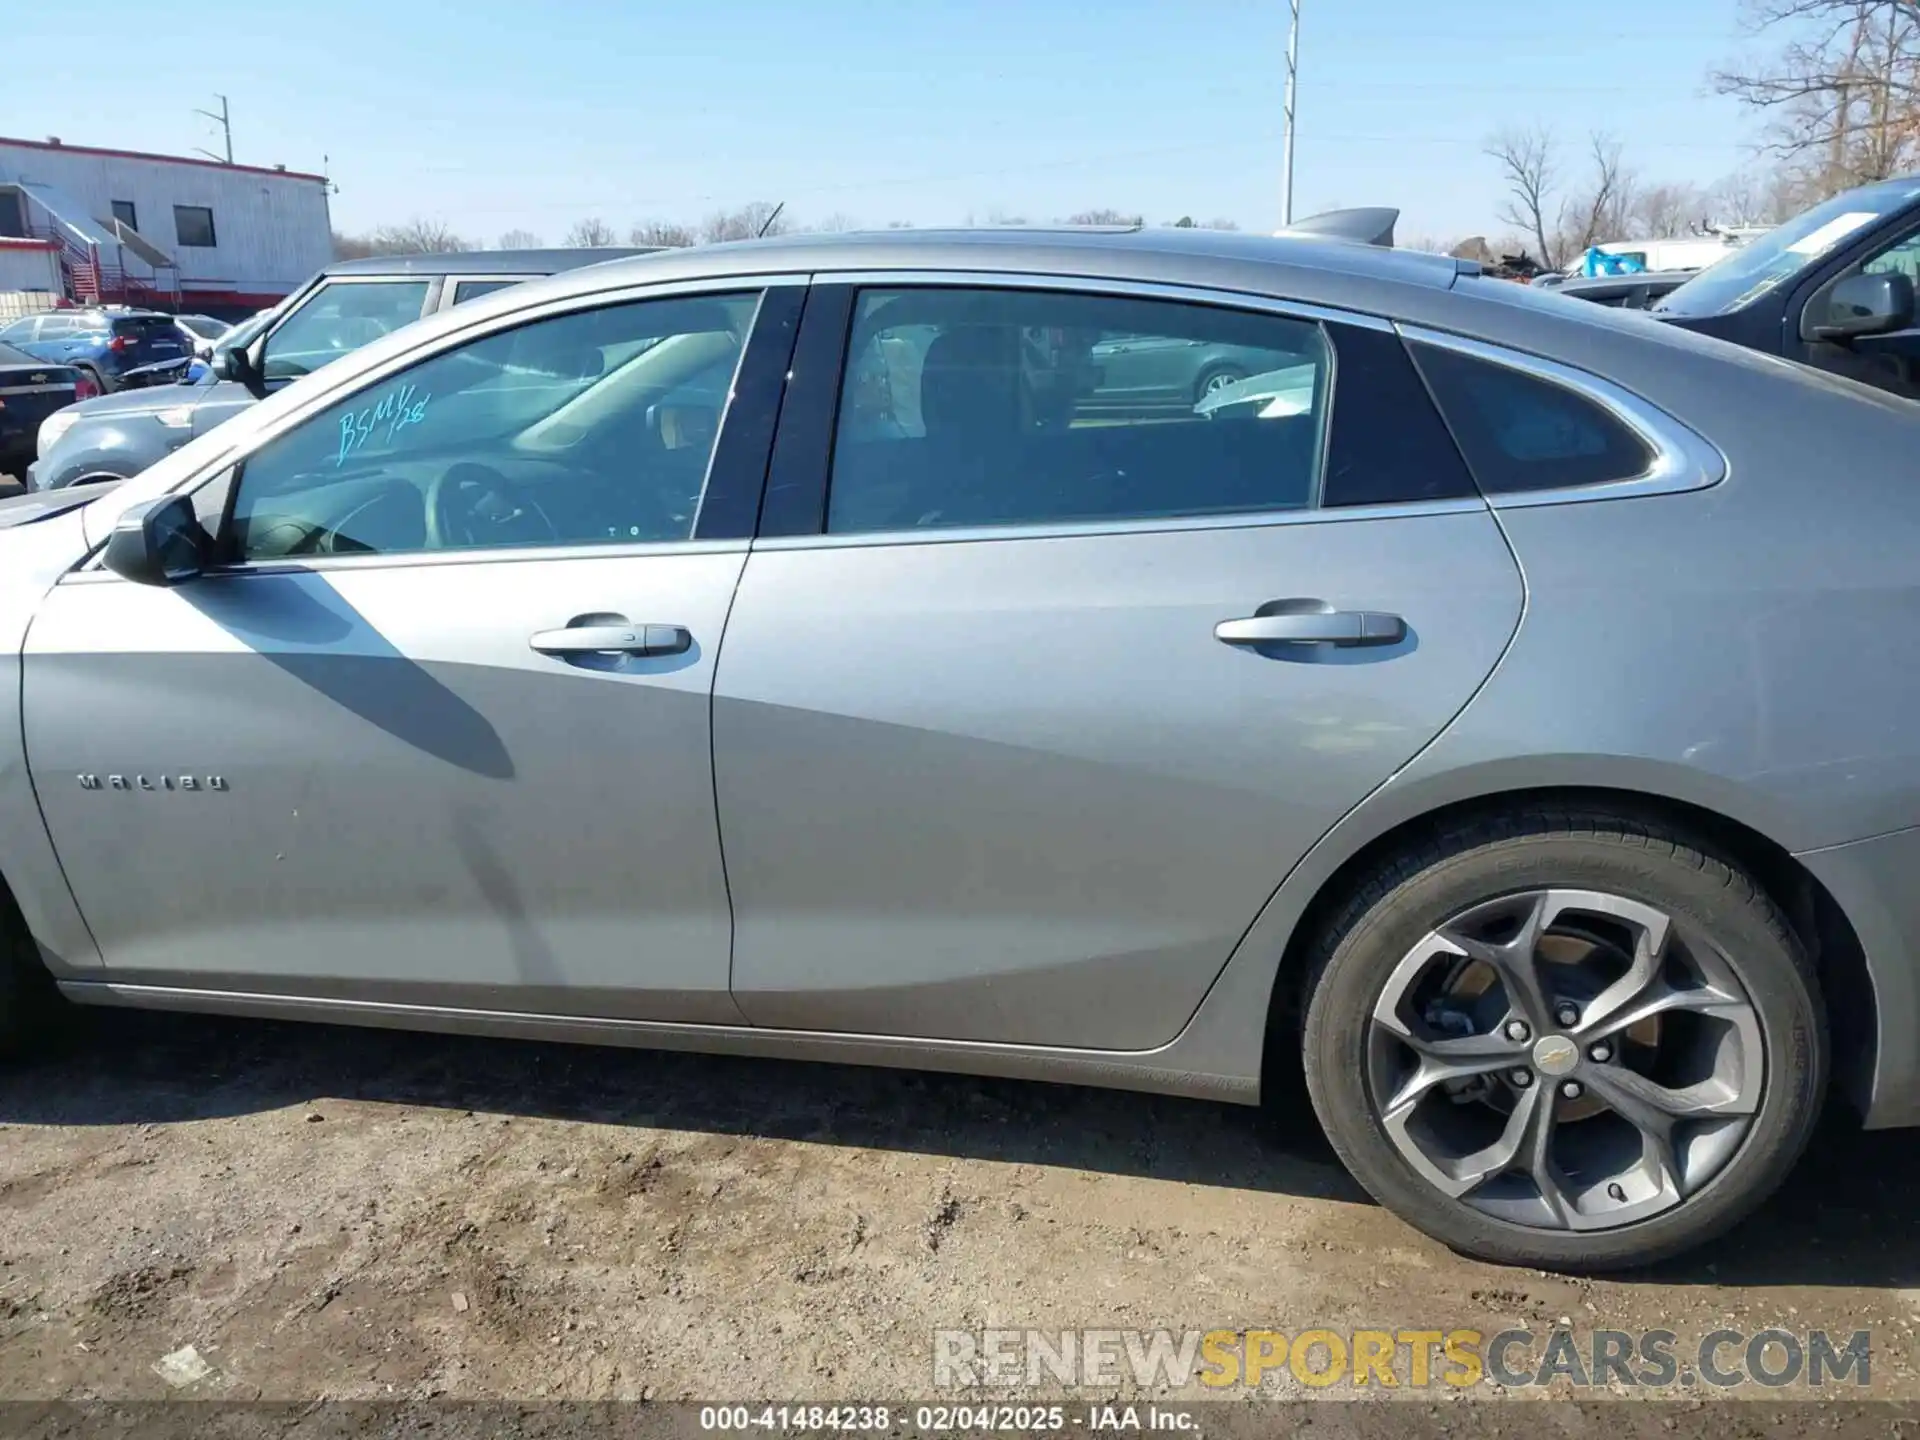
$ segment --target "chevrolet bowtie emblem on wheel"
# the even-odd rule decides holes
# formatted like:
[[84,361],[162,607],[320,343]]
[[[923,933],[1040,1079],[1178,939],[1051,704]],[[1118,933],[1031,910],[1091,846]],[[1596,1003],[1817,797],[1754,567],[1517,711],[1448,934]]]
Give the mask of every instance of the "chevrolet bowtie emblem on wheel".
[[1532,1051],[1535,1067],[1544,1074],[1557,1077],[1571,1072],[1578,1064],[1579,1054],[1577,1046],[1567,1037],[1560,1035],[1550,1035],[1539,1040]]
[[110,774],[104,777],[94,774],[82,773],[78,777],[81,788],[88,790],[150,791],[226,791],[230,788],[225,778],[218,775],[164,775],[153,777],[139,774],[131,775]]

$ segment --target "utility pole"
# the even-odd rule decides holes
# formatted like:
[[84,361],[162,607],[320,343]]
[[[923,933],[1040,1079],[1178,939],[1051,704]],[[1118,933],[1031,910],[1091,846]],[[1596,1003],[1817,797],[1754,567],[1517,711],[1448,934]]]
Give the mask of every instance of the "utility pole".
[[1297,58],[1300,0],[1290,0],[1291,18],[1287,46],[1284,109],[1285,130],[1284,143],[1283,225],[1291,225],[1293,218],[1293,207]]
[[[197,108],[193,113],[206,117],[218,123],[222,129],[224,140],[224,164],[233,165],[232,135],[229,115],[228,98],[224,95],[216,95],[221,107],[218,113]],[[201,154],[205,154],[216,160],[222,160],[221,156],[203,148],[196,147]]]

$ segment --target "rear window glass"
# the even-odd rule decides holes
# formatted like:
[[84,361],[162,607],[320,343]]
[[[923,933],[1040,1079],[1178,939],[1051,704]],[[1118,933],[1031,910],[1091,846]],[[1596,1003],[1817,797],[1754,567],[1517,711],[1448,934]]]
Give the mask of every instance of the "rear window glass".
[[1410,348],[1482,491],[1493,495],[1602,484],[1630,479],[1645,473],[1652,461],[1652,451],[1639,435],[1597,403],[1559,384],[1446,348],[1416,343]]
[[116,317],[112,323],[113,334],[146,337],[161,335],[167,338],[177,338],[174,323],[170,316],[149,316]]

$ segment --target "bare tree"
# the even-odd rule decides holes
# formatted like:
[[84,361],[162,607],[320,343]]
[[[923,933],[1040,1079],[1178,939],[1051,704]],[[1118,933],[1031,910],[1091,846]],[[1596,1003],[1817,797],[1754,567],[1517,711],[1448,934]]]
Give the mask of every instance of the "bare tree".
[[1713,207],[1699,187],[1687,182],[1662,182],[1641,187],[1631,197],[1624,211],[1629,233],[1621,238],[1656,238],[1683,235],[1711,218]]
[[497,243],[497,248],[501,250],[522,250],[543,248],[544,242],[541,237],[528,230],[515,228],[501,235]]
[[1143,223],[1143,216],[1110,208],[1097,208],[1076,213],[1066,218],[1065,224],[1085,226],[1136,226]]
[[1620,143],[1598,132],[1590,140],[1591,177],[1585,189],[1562,206],[1557,244],[1561,264],[1604,241],[1625,238],[1634,185],[1632,174],[1624,168]]
[[701,226],[701,238],[710,243],[754,238],[762,234],[773,235],[788,233],[792,227],[776,203],[755,200],[734,210],[717,212],[708,216]]
[[564,245],[570,248],[597,248],[614,246],[618,243],[616,234],[610,225],[597,217],[578,221],[568,231],[563,241]]
[[1216,217],[1205,222],[1200,228],[1217,231],[1238,231],[1240,227],[1237,221],[1230,218]]
[[1784,37],[1770,57],[1736,64],[1713,75],[1714,87],[1768,117],[1767,151],[1790,164],[1812,199],[1913,169],[1920,160],[1920,7],[1911,0],[1743,0],[1743,19],[1750,34]]
[[1769,171],[1749,169],[1724,177],[1706,192],[1705,201],[1715,223],[1733,225],[1773,225],[1784,221],[1824,196],[1820,186],[1790,165]]
[[382,226],[371,237],[375,254],[448,253],[475,248],[443,222],[416,217],[405,224]]
[[1588,166],[1576,188],[1568,190],[1557,141],[1547,127],[1501,130],[1490,143],[1486,153],[1498,163],[1508,193],[1498,218],[1522,231],[1540,262],[1556,270],[1593,245],[1624,237],[1631,226],[1638,184],[1616,140],[1598,131],[1589,137]]
[[681,223],[657,220],[648,220],[635,225],[629,233],[629,243],[635,246],[673,248],[684,248],[697,244],[697,238],[692,228]]
[[812,231],[822,233],[845,233],[862,228],[855,218],[842,212],[833,212],[805,228]]
[[1559,179],[1555,141],[1551,131],[1543,126],[1526,129],[1511,128],[1500,131],[1488,144],[1486,153],[1497,162],[1508,197],[1498,210],[1499,219],[1520,229],[1533,243],[1542,262],[1554,268],[1561,262],[1549,232]]
[[336,231],[332,235],[333,254],[336,260],[344,260],[366,258],[379,253],[371,236],[348,234]]

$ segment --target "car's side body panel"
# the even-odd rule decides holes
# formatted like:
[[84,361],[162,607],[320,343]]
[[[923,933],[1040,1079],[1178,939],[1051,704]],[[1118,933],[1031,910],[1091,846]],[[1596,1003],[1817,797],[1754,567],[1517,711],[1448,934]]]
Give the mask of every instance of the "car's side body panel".
[[[1298,859],[1276,854],[1263,878],[1271,897],[1174,1040],[1130,1053],[954,1040],[912,1041],[621,1025],[620,1038],[999,1070],[1250,1099],[1256,1093],[1274,975],[1300,917],[1330,877],[1370,842],[1441,805],[1533,787],[1594,786],[1671,797],[1719,811],[1807,858],[1856,924],[1876,978],[1884,1041],[1874,1119],[1914,1114],[1913,1049],[1897,1039],[1920,1028],[1902,895],[1901,854],[1848,869],[1850,843],[1920,822],[1920,759],[1907,731],[1920,675],[1908,577],[1914,550],[1909,475],[1920,421],[1903,403],[1629,315],[1452,275],[1417,257],[1329,252],[1309,265],[1275,261],[1288,246],[1155,237],[1147,242],[926,238],[727,247],[535,283],[421,322],[236,419],[214,446],[238,446],[459,328],[570,294],[804,269],[823,276],[909,265],[1205,286],[1384,316],[1607,374],[1726,449],[1727,479],[1689,494],[1494,507],[1528,583],[1527,610],[1511,650],[1454,724],[1342,817]],[[827,674],[801,674],[789,695],[857,730],[874,721],[901,740],[934,733],[906,690],[863,715]],[[83,514],[96,542],[126,505],[193,481],[217,454],[198,441]],[[391,1007],[359,1018],[587,1035],[598,1023],[569,1016],[412,1013]],[[753,658],[747,645],[720,658],[720,734],[788,701],[743,679],[736,695],[730,665]],[[744,570],[742,604],[752,607],[756,571],[805,596],[821,585],[798,574],[804,546],[756,553]],[[978,652],[959,651],[959,669],[980,684],[997,631],[977,624]],[[292,1003],[268,996],[219,1002],[173,994],[154,1001],[259,1009]],[[880,618],[861,616],[900,666],[914,658]],[[1016,725],[1008,735],[962,735],[967,746],[1058,738]],[[857,751],[830,737],[810,754],[836,761]],[[1625,687],[1649,687],[1638,711],[1615,699]],[[336,999],[325,1014],[354,1019],[353,1006]],[[1834,435],[1845,436],[1846,464],[1835,464]],[[904,784],[928,784],[908,766]]]

